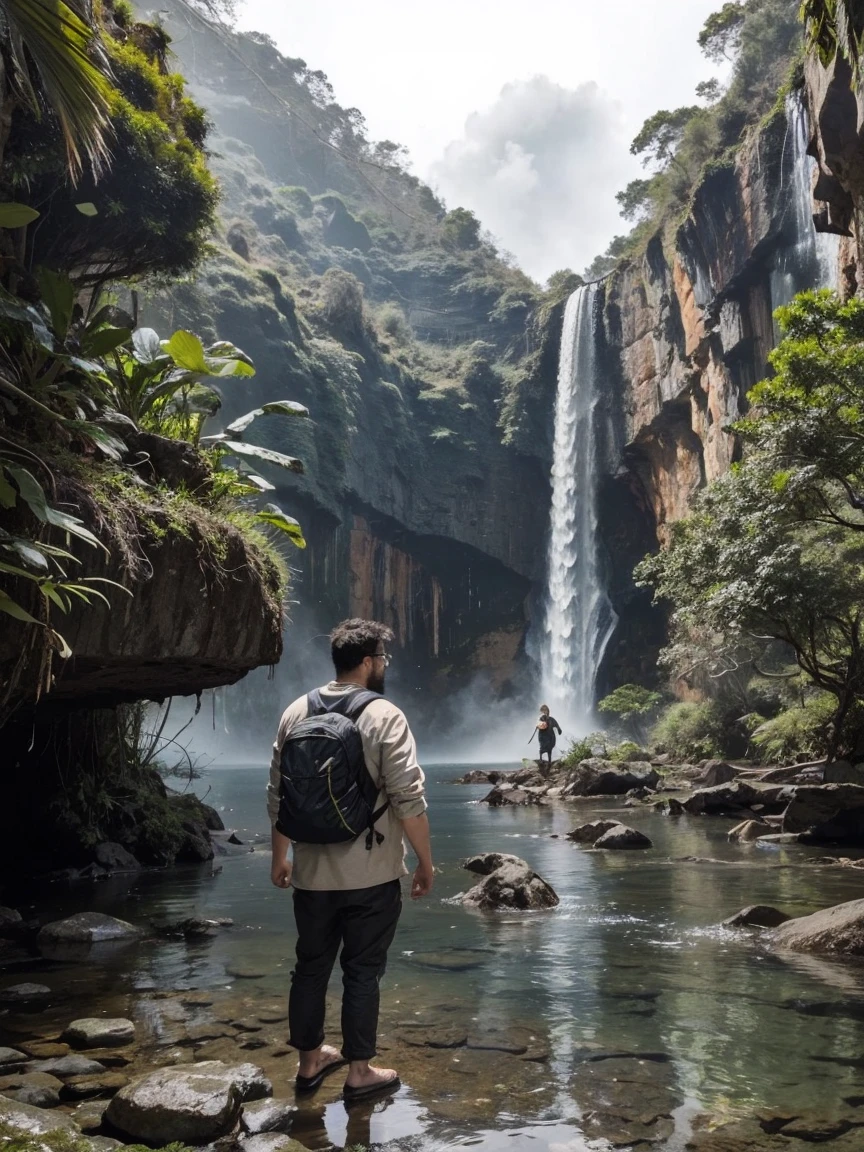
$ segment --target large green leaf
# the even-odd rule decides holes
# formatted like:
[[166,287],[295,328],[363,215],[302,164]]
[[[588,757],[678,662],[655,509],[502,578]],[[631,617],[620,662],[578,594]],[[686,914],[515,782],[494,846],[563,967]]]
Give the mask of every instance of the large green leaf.
[[135,357],[141,364],[151,364],[168,359],[157,331],[150,328],[139,328],[134,331],[132,338]]
[[17,502],[17,493],[4,474],[2,461],[0,463],[0,508],[9,509],[15,506]]
[[24,204],[12,202],[0,203],[0,228],[12,229],[27,226],[39,217],[40,213],[36,210]]
[[15,480],[22,498],[36,517],[44,523],[49,523],[93,546],[104,548],[96,536],[83,526],[80,520],[49,505],[42,487],[29,471],[19,466],[6,463],[5,467],[7,472]]
[[162,349],[171,356],[178,366],[192,372],[210,375],[205,358],[204,348],[200,338],[185,330],[177,330],[168,341],[162,341]]
[[41,116],[44,98],[57,116],[66,145],[68,167],[74,178],[80,173],[85,155],[97,175],[106,166],[109,156],[107,137],[110,132],[111,87],[107,60],[98,43],[95,29],[77,14],[87,12],[86,7],[61,0],[1,0],[0,10],[5,26],[3,39],[7,54],[7,81],[37,117]]
[[224,448],[229,454],[245,459],[250,459],[264,462],[281,467],[298,474],[303,474],[304,467],[301,461],[278,452],[254,445],[232,440],[225,440],[220,442],[220,447]]
[[256,519],[280,530],[285,533],[296,547],[305,549],[307,545],[299,522],[286,514],[275,504],[269,503],[256,514]]
[[33,624],[40,624],[41,622],[37,620],[20,605],[15,601],[4,591],[0,588],[0,612],[20,621]]
[[304,418],[309,416],[309,409],[298,403],[291,401],[276,401],[269,402],[239,418],[227,426],[226,431],[236,436],[240,435],[259,417],[270,414],[291,416]]
[[82,351],[88,356],[101,357],[127,343],[131,338],[132,334],[129,328],[104,328],[87,335],[82,343]]
[[55,334],[61,342],[65,340],[68,332],[75,303],[75,290],[71,280],[66,273],[57,272],[45,267],[40,267],[36,273],[43,302],[50,315]]
[[7,542],[0,543],[0,548],[14,553],[27,565],[35,570],[48,573],[49,569],[48,559],[33,541],[24,540],[16,537]]

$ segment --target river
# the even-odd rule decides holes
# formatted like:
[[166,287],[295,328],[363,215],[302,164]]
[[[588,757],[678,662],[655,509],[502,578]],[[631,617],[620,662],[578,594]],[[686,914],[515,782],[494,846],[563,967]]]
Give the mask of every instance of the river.
[[[681,1148],[693,1116],[706,1111],[719,1118],[796,1109],[831,1116],[843,1111],[843,1100],[864,1093],[864,972],[860,964],[773,955],[753,937],[717,925],[744,905],[766,902],[795,916],[862,895],[862,872],[813,866],[810,849],[728,844],[729,819],[669,818],[608,803],[491,810],[477,801],[487,789],[450,784],[465,768],[454,763],[428,768],[430,809],[439,875],[432,898],[406,905],[382,992],[382,1060],[398,1061],[405,1086],[392,1102],[348,1116],[338,1097],[338,1077],[297,1115],[293,1134],[312,1149],[369,1142],[425,1152],[469,1145],[492,1152],[519,1147],[518,1134],[536,1148],[602,1149],[612,1120],[590,1121],[596,1111],[618,1115],[607,1091],[614,1068],[646,1069],[647,1084],[631,1086],[634,1100],[644,1091],[673,1116],[656,1147]],[[193,943],[153,937],[133,947],[110,950],[94,964],[24,963],[4,983],[33,978],[64,990],[64,1002],[35,1017],[0,1020],[0,1035],[51,1035],[74,1015],[130,1013],[156,1043],[171,1044],[170,994],[196,991],[209,1016],[226,1020],[283,1004],[292,962],[293,936],[289,895],[270,887],[263,770],[226,766],[212,769],[194,786],[254,850],[205,865],[119,878],[91,886],[59,886],[30,895],[42,920],[86,908],[109,912],[139,924],[187,916],[230,917],[235,923],[212,939]],[[491,849],[521,855],[556,888],[562,903],[550,913],[481,915],[453,901],[471,882],[458,863],[468,855]],[[611,810],[652,837],[654,848],[643,852],[600,853],[583,850],[562,838],[572,826]],[[275,1095],[287,1094],[294,1071],[293,1057],[272,1047],[285,1026],[276,1022],[272,1037],[240,1055],[276,1070]],[[493,1037],[489,1048],[464,1046],[465,1030]]]

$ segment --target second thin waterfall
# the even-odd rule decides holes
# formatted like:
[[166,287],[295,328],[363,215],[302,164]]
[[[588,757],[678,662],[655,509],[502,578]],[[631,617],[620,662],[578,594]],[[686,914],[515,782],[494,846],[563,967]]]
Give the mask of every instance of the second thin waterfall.
[[552,480],[551,534],[548,563],[547,596],[543,654],[543,687],[551,707],[575,724],[586,723],[593,710],[597,669],[618,620],[604,591],[598,552],[597,471],[598,405],[600,393],[595,330],[596,285],[587,285],[574,291],[565,308],[557,392]]

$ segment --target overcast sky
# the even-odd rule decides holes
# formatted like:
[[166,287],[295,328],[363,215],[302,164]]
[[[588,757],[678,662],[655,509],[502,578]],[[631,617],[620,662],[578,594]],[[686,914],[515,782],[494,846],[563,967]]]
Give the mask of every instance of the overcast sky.
[[243,0],[239,26],[270,33],[281,50],[328,74],[340,104],[361,109],[373,139],[389,139],[408,146],[416,173],[434,186],[450,206],[470,207],[530,274],[542,279],[559,267],[581,270],[626,226],[619,218],[613,194],[642,171],[628,145],[646,117],[657,110],[695,102],[694,85],[715,73],[695,43],[706,16],[723,5],[719,0],[445,0],[423,5],[407,0]]

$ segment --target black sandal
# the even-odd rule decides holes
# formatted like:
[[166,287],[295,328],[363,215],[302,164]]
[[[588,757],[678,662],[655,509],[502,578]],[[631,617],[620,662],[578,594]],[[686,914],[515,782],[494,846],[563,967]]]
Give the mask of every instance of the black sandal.
[[325,1065],[315,1076],[309,1077],[305,1077],[298,1074],[295,1079],[295,1090],[298,1092],[311,1092],[317,1089],[326,1077],[334,1071],[347,1065],[348,1061],[343,1058],[339,1058]]
[[346,1084],[343,1089],[343,1100],[348,1103],[366,1099],[381,1094],[394,1092],[401,1087],[400,1077],[396,1076],[390,1080],[366,1086],[353,1087]]

